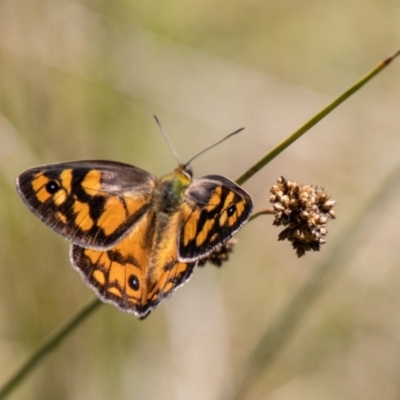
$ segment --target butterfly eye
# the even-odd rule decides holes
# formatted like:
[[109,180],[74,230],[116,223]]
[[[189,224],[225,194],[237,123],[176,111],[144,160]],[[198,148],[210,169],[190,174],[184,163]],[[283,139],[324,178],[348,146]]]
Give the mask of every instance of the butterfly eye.
[[54,181],[49,181],[46,185],[46,189],[49,194],[55,194],[60,188],[60,186],[58,182]]
[[128,279],[128,283],[131,288],[136,291],[139,289],[139,283],[138,279],[135,275],[131,275]]
[[236,206],[234,205],[232,205],[227,209],[227,213],[229,217],[233,215],[234,214],[236,210]]

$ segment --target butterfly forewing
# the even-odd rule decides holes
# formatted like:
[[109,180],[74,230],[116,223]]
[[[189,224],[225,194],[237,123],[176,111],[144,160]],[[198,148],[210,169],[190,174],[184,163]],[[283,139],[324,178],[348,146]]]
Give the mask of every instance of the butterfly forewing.
[[122,238],[143,216],[151,205],[152,194],[157,183],[157,179],[149,173],[133,166],[117,162],[103,161],[80,161],[40,166],[26,170],[17,178],[17,188],[21,196],[32,212],[58,233],[74,243],[84,247],[101,248],[108,248]]
[[179,236],[178,255],[179,260],[187,262],[197,260],[211,253],[214,249],[228,240],[248,219],[253,208],[253,203],[250,195],[235,183],[222,176],[210,175],[194,181],[186,191],[184,203],[181,208],[181,220]]

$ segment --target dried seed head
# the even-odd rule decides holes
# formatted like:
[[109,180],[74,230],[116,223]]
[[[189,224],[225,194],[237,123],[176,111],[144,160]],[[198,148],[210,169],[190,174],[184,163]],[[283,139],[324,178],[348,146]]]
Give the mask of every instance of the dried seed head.
[[228,261],[229,257],[229,253],[232,253],[234,247],[237,243],[237,238],[231,238],[224,244],[218,247],[210,254],[198,262],[198,266],[202,267],[208,262],[220,268],[223,262]]
[[279,177],[277,184],[272,186],[270,190],[272,194],[269,199],[273,206],[275,219],[272,225],[279,226],[285,226],[285,228],[278,236],[278,240],[289,240],[299,257],[303,256],[307,250],[319,251],[321,245],[326,242],[326,236],[327,232],[326,225],[329,220],[335,218],[335,213],[332,209],[336,204],[335,200],[331,200],[324,190],[308,185],[300,185],[295,182],[288,181],[283,177]]

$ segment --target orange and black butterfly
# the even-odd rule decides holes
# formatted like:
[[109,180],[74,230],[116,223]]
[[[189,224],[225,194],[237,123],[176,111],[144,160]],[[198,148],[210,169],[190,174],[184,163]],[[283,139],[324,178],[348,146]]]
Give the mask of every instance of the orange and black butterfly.
[[116,305],[122,310],[132,313],[139,318],[143,318],[165,298],[169,297],[173,291],[189,279],[198,260],[206,256],[236,233],[249,218],[253,205],[250,195],[238,185],[224,177],[212,174],[193,181],[189,163],[180,166],[171,173],[159,179],[146,171],[130,165],[117,162],[96,160],[67,162],[34,167],[23,172],[17,179],[17,190],[29,209],[56,232],[72,242],[70,255],[72,264],[80,273],[86,283],[93,288],[102,300]]

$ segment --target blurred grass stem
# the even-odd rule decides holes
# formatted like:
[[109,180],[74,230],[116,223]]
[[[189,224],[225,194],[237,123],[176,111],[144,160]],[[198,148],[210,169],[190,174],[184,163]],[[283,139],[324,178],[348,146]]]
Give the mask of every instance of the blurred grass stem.
[[0,390],[0,399],[5,399],[18,385],[35,367],[40,361],[77,327],[90,315],[97,309],[99,305],[103,304],[97,297],[96,299],[83,308],[75,315],[71,319],[67,321],[45,340],[34,353],[5,384]]
[[295,141],[315,125],[322,119],[363,86],[376,75],[380,72],[396,58],[400,53],[400,49],[392,55],[381,62],[352,86],[308,121],[280,143],[235,181],[240,185],[242,184],[250,178]]

